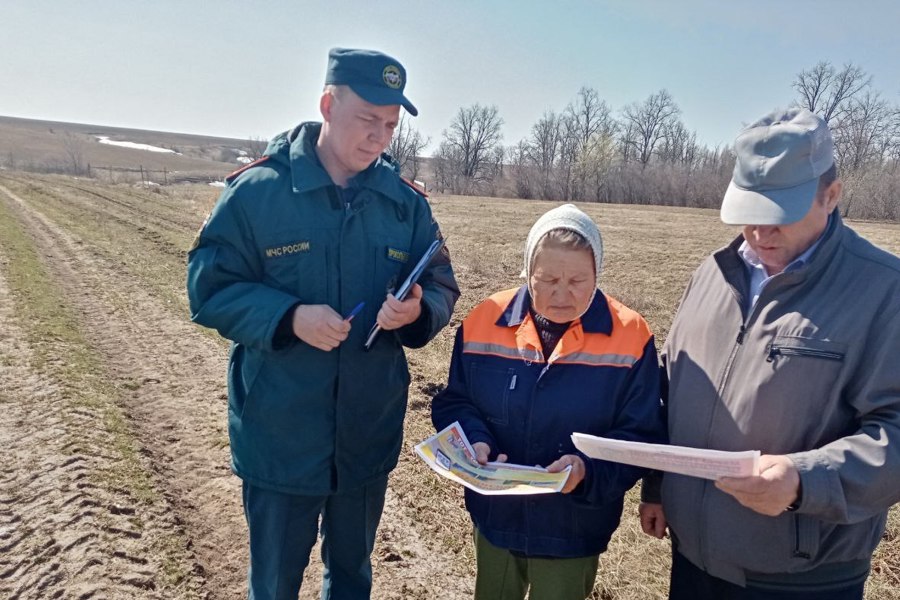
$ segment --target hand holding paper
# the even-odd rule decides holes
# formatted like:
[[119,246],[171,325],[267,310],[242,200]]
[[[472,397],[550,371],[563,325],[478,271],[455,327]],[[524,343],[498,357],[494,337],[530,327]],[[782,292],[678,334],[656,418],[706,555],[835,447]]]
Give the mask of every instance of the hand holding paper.
[[559,458],[547,467],[547,472],[552,473],[560,472],[566,469],[571,469],[571,471],[565,485],[560,493],[567,494],[572,492],[585,477],[586,469],[584,462],[577,454],[568,454]]
[[378,313],[376,321],[380,328],[387,331],[400,328],[417,320],[421,314],[422,287],[418,284],[413,284],[405,300],[399,300],[390,293]]
[[[436,253],[442,248],[445,243],[445,238],[435,240],[421,258],[407,278],[393,296],[395,300],[402,301],[406,299],[408,294],[412,292],[415,287],[418,287],[421,300],[421,288],[416,283]],[[380,322],[376,321],[369,333],[364,346],[365,350],[369,350],[372,346],[378,334],[382,328]],[[421,310],[420,304],[417,310]]]
[[762,455],[759,461],[759,475],[741,478],[726,477],[716,481],[716,487],[738,500],[742,505],[764,515],[776,516],[784,512],[785,508],[797,500],[799,492],[800,478],[797,470],[790,458],[782,455]]
[[[476,459],[479,464],[484,465],[488,463],[491,452],[491,448],[487,443],[481,442],[477,442],[472,445],[475,453]],[[500,463],[505,463],[508,459],[507,455],[500,453],[495,462]]]
[[[489,456],[490,450],[487,444],[478,441],[473,448],[457,421],[415,446],[415,451],[435,472],[472,490],[485,495],[520,495],[558,492],[563,490],[571,471],[567,465],[553,474],[542,468],[496,462],[481,463],[480,459]],[[505,461],[506,457],[502,454],[497,458]]]

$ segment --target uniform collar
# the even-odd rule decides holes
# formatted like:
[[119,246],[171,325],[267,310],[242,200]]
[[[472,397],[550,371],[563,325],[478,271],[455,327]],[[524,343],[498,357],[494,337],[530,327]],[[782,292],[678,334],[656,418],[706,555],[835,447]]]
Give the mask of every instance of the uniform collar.
[[[613,325],[610,311],[606,297],[599,289],[594,297],[590,306],[580,319],[581,326],[585,333],[598,333],[611,334]],[[517,327],[521,325],[531,307],[531,300],[526,285],[523,285],[516,293],[496,322],[496,325],[504,327]]]
[[[321,132],[322,124],[318,122],[306,122],[299,125],[288,134],[290,167],[292,172],[292,183],[294,192],[303,193],[333,185],[333,181],[319,160],[315,147]],[[351,178],[348,187],[371,189],[399,203],[404,201],[404,190],[396,171],[396,167],[387,155],[382,155],[365,170]]]

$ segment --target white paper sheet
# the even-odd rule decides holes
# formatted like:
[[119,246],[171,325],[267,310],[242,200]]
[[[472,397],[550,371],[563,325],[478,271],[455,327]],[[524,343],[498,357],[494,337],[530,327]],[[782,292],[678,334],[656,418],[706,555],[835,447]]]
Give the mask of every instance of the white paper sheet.
[[724,477],[744,477],[758,475],[759,451],[731,452],[617,440],[578,433],[573,433],[572,439],[575,446],[588,457],[714,480]]

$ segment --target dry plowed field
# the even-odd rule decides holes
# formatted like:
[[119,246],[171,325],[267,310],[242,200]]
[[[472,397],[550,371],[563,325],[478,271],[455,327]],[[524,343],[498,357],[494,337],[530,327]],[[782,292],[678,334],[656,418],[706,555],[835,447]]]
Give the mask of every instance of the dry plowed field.
[[[226,342],[189,322],[183,290],[185,250],[217,195],[207,186],[177,186],[154,191],[62,177],[43,177],[3,172],[0,180],[0,599],[237,599],[245,596],[246,537],[237,479],[230,473],[226,417]],[[374,556],[374,599],[471,598],[473,566],[469,521],[462,507],[460,490],[434,476],[412,456],[411,446],[430,433],[429,398],[443,385],[452,344],[452,325],[426,349],[410,353],[413,376],[404,452],[391,484]],[[734,232],[719,224],[714,212],[637,207],[586,205],[603,230],[607,251],[603,288],[646,315],[661,342],[669,326],[672,311],[691,270],[707,252],[725,243]],[[482,297],[516,283],[525,233],[548,203],[437,196],[431,201],[448,240],[463,293],[453,325]],[[666,588],[668,544],[639,534],[632,492],[621,527],[602,561],[594,598],[617,599],[662,598]],[[895,508],[889,530],[877,556],[867,598],[900,599],[900,526]],[[854,226],[881,245],[900,253],[900,227],[867,223]],[[314,555],[301,598],[317,598],[320,576]]]

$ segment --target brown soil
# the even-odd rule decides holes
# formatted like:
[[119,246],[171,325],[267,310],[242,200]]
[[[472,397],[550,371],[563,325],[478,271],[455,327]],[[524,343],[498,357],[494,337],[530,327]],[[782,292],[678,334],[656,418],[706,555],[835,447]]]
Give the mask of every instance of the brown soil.
[[[230,473],[226,417],[226,343],[188,321],[183,291],[184,251],[217,194],[205,186],[167,188],[158,193],[67,178],[2,173],[0,177],[0,225],[23,231],[59,296],[59,312],[73,315],[73,336],[46,326],[58,310],[30,313],[16,256],[0,237],[0,519],[0,598],[23,599],[67,598],[236,600],[245,597],[246,533],[240,502],[240,482]],[[518,283],[522,240],[534,219],[551,205],[545,203],[438,197],[431,202],[449,242],[463,293],[451,326],[424,350],[409,352],[413,379],[403,455],[392,477],[374,556],[374,599],[459,599],[472,597],[474,569],[469,524],[458,488],[434,476],[412,453],[412,445],[433,432],[428,417],[429,399],[445,381],[455,325],[483,296]],[[711,211],[587,205],[587,211],[601,223],[607,248],[604,288],[647,316],[661,343],[688,275],[703,256],[732,236]],[[667,586],[668,543],[641,535],[635,519],[636,496],[630,493],[621,526],[603,559],[593,598],[613,600],[663,598]],[[875,562],[867,598],[900,600],[900,528],[896,508]],[[900,251],[897,225],[865,224],[857,229],[894,252]],[[321,573],[315,548],[301,598],[317,599]]]
[[[134,275],[58,225],[5,186],[0,186],[0,196],[25,227],[55,280],[78,315],[87,343],[103,358],[104,374],[112,384],[159,498],[151,504],[137,502],[126,492],[90,483],[90,473],[102,472],[115,458],[100,415],[68,406],[59,385],[31,366],[31,351],[17,319],[6,282],[0,278],[0,385],[3,409],[0,413],[0,445],[5,448],[0,493],[0,596],[12,598],[183,598],[237,599],[245,596],[246,542],[238,479],[230,472],[226,424],[226,354],[222,343],[188,322],[177,307],[165,302]],[[441,549],[420,539],[401,503],[391,489],[374,556],[376,598],[468,597],[467,572],[455,572],[452,560],[442,560]],[[184,545],[180,566],[162,565],[155,539],[170,538]],[[317,598],[321,579],[315,548],[301,598]],[[170,586],[164,582],[164,567],[189,573],[187,579]]]

